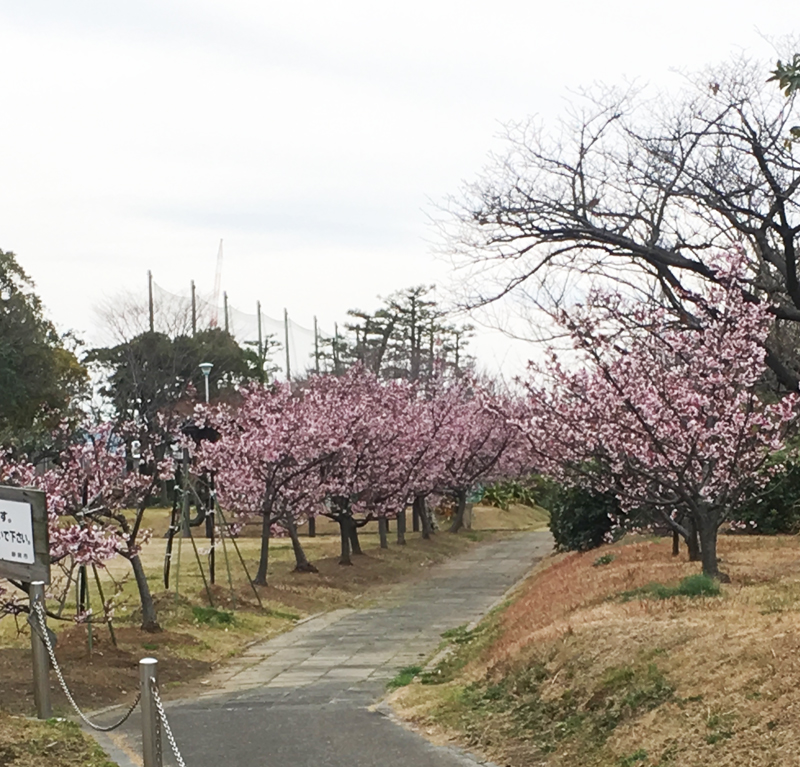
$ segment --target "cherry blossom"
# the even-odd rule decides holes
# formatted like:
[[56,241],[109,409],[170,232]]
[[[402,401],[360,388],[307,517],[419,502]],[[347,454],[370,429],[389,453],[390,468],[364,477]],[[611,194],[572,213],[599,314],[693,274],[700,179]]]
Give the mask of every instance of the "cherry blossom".
[[619,295],[595,291],[585,305],[558,317],[573,339],[574,348],[584,367],[570,368],[554,353],[546,366],[539,366],[529,384],[531,410],[524,427],[537,464],[561,480],[590,483],[599,488],[616,492],[624,509],[648,509],[687,538],[692,532],[676,520],[683,518],[699,532],[704,572],[717,576],[716,536],[718,528],[752,482],[765,477],[768,456],[783,447],[786,430],[796,417],[797,393],[772,401],[757,392],[766,368],[764,344],[772,322],[766,305],[746,300],[736,286],[741,278],[742,262],[736,254],[718,259],[716,266],[724,284],[704,288],[705,293],[684,296],[695,308],[695,315],[680,326],[667,310],[629,303]]

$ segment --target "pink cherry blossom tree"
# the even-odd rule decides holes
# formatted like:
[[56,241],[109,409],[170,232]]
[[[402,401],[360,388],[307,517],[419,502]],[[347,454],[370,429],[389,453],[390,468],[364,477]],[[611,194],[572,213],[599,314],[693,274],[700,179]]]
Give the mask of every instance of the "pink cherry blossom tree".
[[383,520],[403,514],[412,494],[415,469],[414,453],[423,435],[414,405],[416,390],[414,384],[399,380],[383,381],[364,369],[354,368],[344,376],[314,379],[314,388],[324,392],[331,412],[336,414],[330,425],[341,432],[342,439],[339,447],[320,476],[327,509],[325,513],[339,524],[341,541],[340,564],[352,564],[349,553],[361,553],[357,529],[373,519]]
[[[60,517],[75,519],[86,535],[92,532],[104,540],[109,552],[117,553],[129,561],[138,590],[142,614],[141,629],[152,632],[160,631],[153,599],[140,557],[141,546],[150,539],[151,531],[143,526],[144,513],[161,480],[172,474],[172,461],[168,458],[156,459],[152,446],[143,452],[139,468],[132,467],[125,446],[136,433],[131,426],[107,422],[96,425],[88,424],[68,442],[54,468],[43,474],[42,485],[48,495],[48,507]],[[98,540],[96,552],[104,551]],[[125,512],[133,509],[133,516]]]
[[198,451],[199,466],[214,473],[217,492],[222,504],[241,519],[260,515],[262,520],[262,539],[259,565],[255,580],[257,584],[266,585],[269,560],[269,543],[273,534],[285,529],[291,535],[300,570],[309,565],[296,534],[296,520],[318,513],[323,497],[318,474],[339,448],[344,434],[331,427],[330,422],[335,416],[321,399],[313,385],[295,394],[288,384],[250,385],[240,390],[240,401],[236,407],[223,405],[209,410],[198,408],[198,418],[205,418],[220,433],[220,439],[212,443],[202,443]]
[[768,457],[783,446],[787,430],[796,420],[797,395],[792,393],[774,402],[758,392],[765,370],[764,343],[771,328],[768,306],[745,299],[741,290],[742,262],[736,255],[719,259],[715,266],[722,285],[705,287],[703,293],[682,295],[696,310],[679,325],[668,311],[650,306],[632,304],[617,294],[594,292],[585,305],[560,315],[559,322],[570,334],[582,367],[567,366],[556,353],[529,383],[531,412],[524,425],[532,455],[541,468],[563,481],[590,484],[602,490],[614,490],[625,510],[646,509],[688,539],[691,531],[678,520],[685,519],[699,532],[703,572],[718,577],[717,529],[753,482],[764,477]]
[[477,485],[511,477],[515,478],[526,471],[529,459],[519,429],[513,424],[520,404],[511,396],[498,394],[489,384],[470,377],[464,377],[450,383],[439,395],[438,407],[448,413],[444,428],[439,433],[441,462],[437,482],[439,491],[452,495],[456,503],[456,509],[449,532],[458,532],[463,526],[468,495]]
[[[86,424],[74,434],[60,433],[57,442],[62,445],[54,466],[40,475],[25,459],[11,460],[9,455],[0,456],[0,482],[11,485],[35,487],[46,492],[49,521],[50,554],[52,563],[68,561],[75,566],[102,565],[114,556],[121,555],[130,562],[139,593],[142,612],[142,629],[149,631],[159,630],[154,604],[139,554],[142,545],[151,533],[142,527],[144,511],[158,481],[170,468],[165,461],[157,462],[147,455],[142,458],[147,473],[131,470],[124,446],[131,430],[106,422],[99,424]],[[135,513],[131,517],[122,510],[133,508]]]

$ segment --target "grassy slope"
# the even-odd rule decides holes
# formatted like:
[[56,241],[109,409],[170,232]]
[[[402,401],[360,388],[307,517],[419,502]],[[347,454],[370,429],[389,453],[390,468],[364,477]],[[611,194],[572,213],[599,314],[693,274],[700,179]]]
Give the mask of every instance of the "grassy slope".
[[[653,582],[673,583],[697,571],[697,566],[671,557],[667,542],[645,542],[616,546],[585,554],[560,555],[543,564],[511,602],[471,634],[454,631],[455,652],[435,673],[395,694],[394,702],[400,713],[431,731],[455,738],[506,765],[568,767],[651,765],[795,765],[800,727],[800,545],[795,538],[724,538],[720,546],[723,568],[733,577],[719,598],[619,599],[619,595]],[[606,552],[615,557],[609,564],[593,565]]]
[[45,722],[31,721],[9,715],[0,711],[0,766],[9,767],[115,767],[97,746],[84,736],[76,724],[65,722],[49,721]]

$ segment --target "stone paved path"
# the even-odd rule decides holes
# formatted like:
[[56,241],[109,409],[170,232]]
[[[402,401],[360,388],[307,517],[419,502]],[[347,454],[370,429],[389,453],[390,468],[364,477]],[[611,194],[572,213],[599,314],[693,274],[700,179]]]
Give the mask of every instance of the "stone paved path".
[[[193,700],[169,703],[168,716],[188,767],[301,767],[308,764],[320,767],[449,767],[476,763],[453,749],[436,747],[369,707],[383,696],[386,683],[404,666],[419,665],[438,647],[443,631],[478,620],[553,547],[547,532],[525,532],[506,540],[480,544],[459,557],[431,568],[425,580],[393,595],[379,606],[361,610],[338,610],[310,619],[288,633],[256,645],[210,678],[209,690]],[[140,753],[137,719],[122,736],[116,735],[112,744],[130,754]],[[112,749],[123,764],[118,748]]]

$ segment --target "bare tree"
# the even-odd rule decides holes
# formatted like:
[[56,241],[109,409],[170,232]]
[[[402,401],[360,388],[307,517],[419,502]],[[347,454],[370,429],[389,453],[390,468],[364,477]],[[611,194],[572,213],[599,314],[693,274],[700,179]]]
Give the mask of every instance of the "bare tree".
[[484,306],[506,295],[522,294],[528,302],[550,309],[565,301],[574,302],[597,280],[614,280],[649,299],[668,304],[684,322],[693,322],[691,309],[680,296],[703,281],[717,281],[708,254],[721,249],[743,248],[752,266],[747,297],[770,302],[777,323],[767,346],[769,365],[782,386],[795,389],[800,379],[800,282],[796,247],[800,230],[800,162],[790,140],[795,95],[786,98],[774,84],[767,84],[770,66],[741,58],[690,77],[681,95],[649,98],[640,90],[595,89],[586,93],[552,132],[532,120],[507,127],[507,154],[494,157],[486,173],[452,201],[443,223],[449,249],[466,274],[466,303],[471,307]]
[[[149,310],[147,297],[140,296],[131,291],[123,291],[100,303],[95,309],[98,324],[105,332],[109,340],[116,344],[128,342],[132,339],[149,331]],[[154,329],[170,337],[190,335],[192,331],[192,312],[190,300],[183,299],[171,300],[158,296],[153,305]],[[206,318],[201,317],[201,326],[204,330],[208,325]]]

